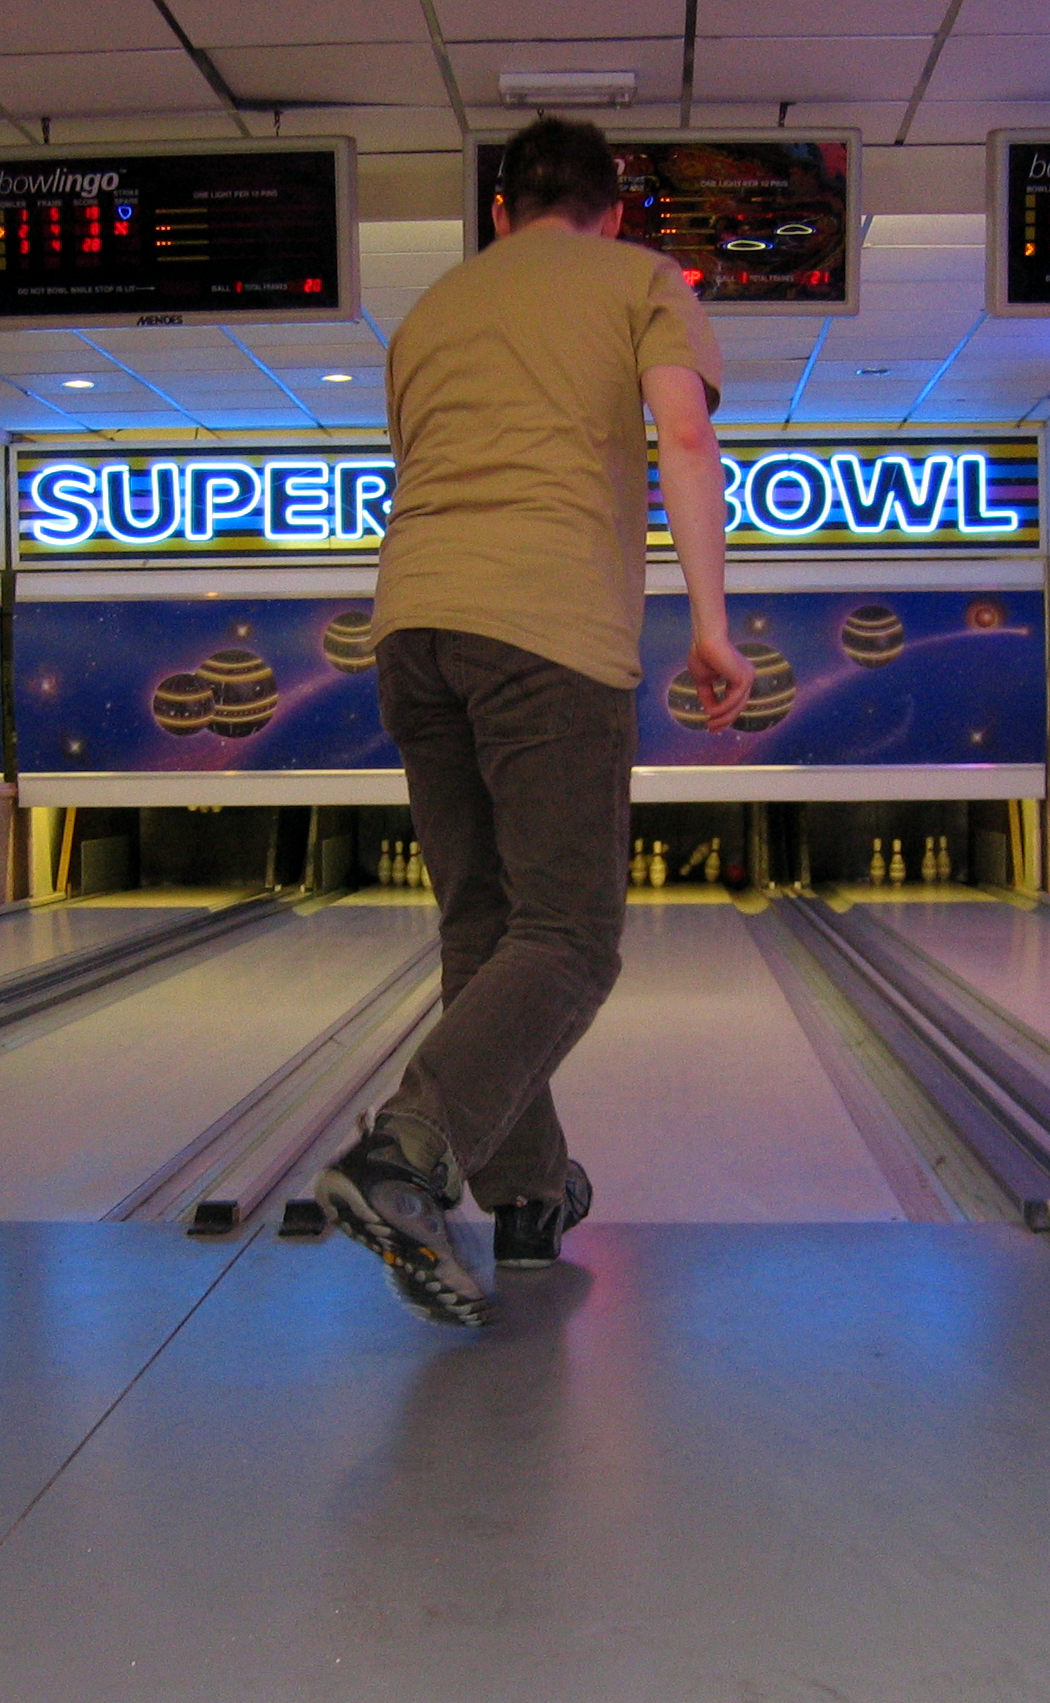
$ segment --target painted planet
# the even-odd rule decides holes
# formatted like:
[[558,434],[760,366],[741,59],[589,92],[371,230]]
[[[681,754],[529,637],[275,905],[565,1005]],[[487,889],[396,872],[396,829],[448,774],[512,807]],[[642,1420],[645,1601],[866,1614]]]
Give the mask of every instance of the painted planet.
[[739,645],[740,652],[750,658],[755,668],[755,676],[745,708],[732,724],[733,730],[749,733],[761,732],[776,725],[788,715],[795,701],[796,687],[793,669],[785,657],[776,649],[756,641],[745,641]]
[[1006,611],[1004,605],[995,597],[983,597],[973,601],[968,605],[965,616],[967,627],[974,631],[994,631],[1004,626],[1006,622]]
[[323,654],[331,665],[342,672],[351,673],[363,672],[375,665],[375,652],[371,637],[371,618],[368,613],[358,610],[349,610],[335,617],[326,627],[323,640]]
[[198,733],[208,727],[215,710],[215,701],[212,689],[197,673],[183,672],[166,677],[156,689],[152,702],[152,712],[156,723],[166,732],[179,737]]
[[904,641],[904,628],[898,616],[889,608],[878,604],[859,607],[850,614],[842,627],[841,641],[844,652],[860,666],[870,668],[882,667],[894,661],[900,656]]
[[261,657],[248,650],[230,648],[216,652],[197,668],[197,677],[212,690],[214,711],[208,725],[214,733],[227,738],[246,737],[262,729],[271,720],[278,703],[277,681],[273,671]]
[[695,682],[689,672],[685,670],[676,675],[669,687],[667,697],[668,708],[673,718],[682,726],[695,729],[706,727],[707,715],[699,701]]

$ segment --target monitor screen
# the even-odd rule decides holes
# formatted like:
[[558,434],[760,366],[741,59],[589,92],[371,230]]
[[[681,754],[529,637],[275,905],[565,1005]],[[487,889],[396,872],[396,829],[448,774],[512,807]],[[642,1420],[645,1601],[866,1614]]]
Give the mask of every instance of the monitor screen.
[[0,327],[168,324],[284,319],[347,319],[359,312],[351,145],[342,141],[157,146],[125,150],[0,151]]
[[[848,313],[857,311],[856,274],[859,138],[854,131],[804,138],[778,131],[724,138],[682,134],[657,138],[608,136],[619,167],[624,207],[622,239],[637,242],[673,256],[700,300],[717,310]],[[494,238],[490,209],[503,155],[503,140],[476,138],[468,169],[468,251],[483,248]]]
[[1050,130],[1036,131],[996,131],[988,139],[987,307],[992,314],[1000,316],[1045,316],[1050,314]]

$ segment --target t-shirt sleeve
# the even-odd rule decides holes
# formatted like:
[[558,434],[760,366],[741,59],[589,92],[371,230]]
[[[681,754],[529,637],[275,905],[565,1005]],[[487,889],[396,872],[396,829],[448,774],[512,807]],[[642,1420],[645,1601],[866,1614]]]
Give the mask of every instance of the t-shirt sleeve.
[[636,362],[639,376],[651,367],[662,365],[684,366],[699,373],[703,379],[711,413],[718,406],[722,387],[722,358],[707,315],[673,261],[665,260],[653,269],[642,310],[637,319],[635,331]]

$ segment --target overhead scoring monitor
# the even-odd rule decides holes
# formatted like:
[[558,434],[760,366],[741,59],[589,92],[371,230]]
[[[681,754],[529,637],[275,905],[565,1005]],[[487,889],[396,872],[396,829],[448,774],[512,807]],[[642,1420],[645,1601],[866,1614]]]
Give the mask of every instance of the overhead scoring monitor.
[[[697,133],[607,136],[618,163],[624,208],[621,236],[674,256],[696,295],[715,311],[841,314],[857,312],[860,132],[793,133],[780,129],[722,136]],[[467,252],[484,248],[495,237],[490,213],[506,139],[479,135],[468,142],[466,160]]]
[[1050,316],[1050,130],[994,131],[988,137],[988,160],[987,303],[989,311],[996,316]]
[[221,144],[179,144],[97,149],[0,150],[0,328],[216,323],[270,320],[348,320],[360,314],[354,144],[339,138]]

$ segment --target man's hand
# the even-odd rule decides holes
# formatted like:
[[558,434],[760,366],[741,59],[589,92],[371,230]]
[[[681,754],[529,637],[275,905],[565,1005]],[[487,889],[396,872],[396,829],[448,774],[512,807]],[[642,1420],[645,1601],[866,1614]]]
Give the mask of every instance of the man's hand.
[[755,672],[753,664],[726,638],[718,637],[694,641],[688,657],[688,668],[696,685],[699,700],[707,715],[707,729],[712,732],[720,732],[730,726],[743,709],[749,695]]

